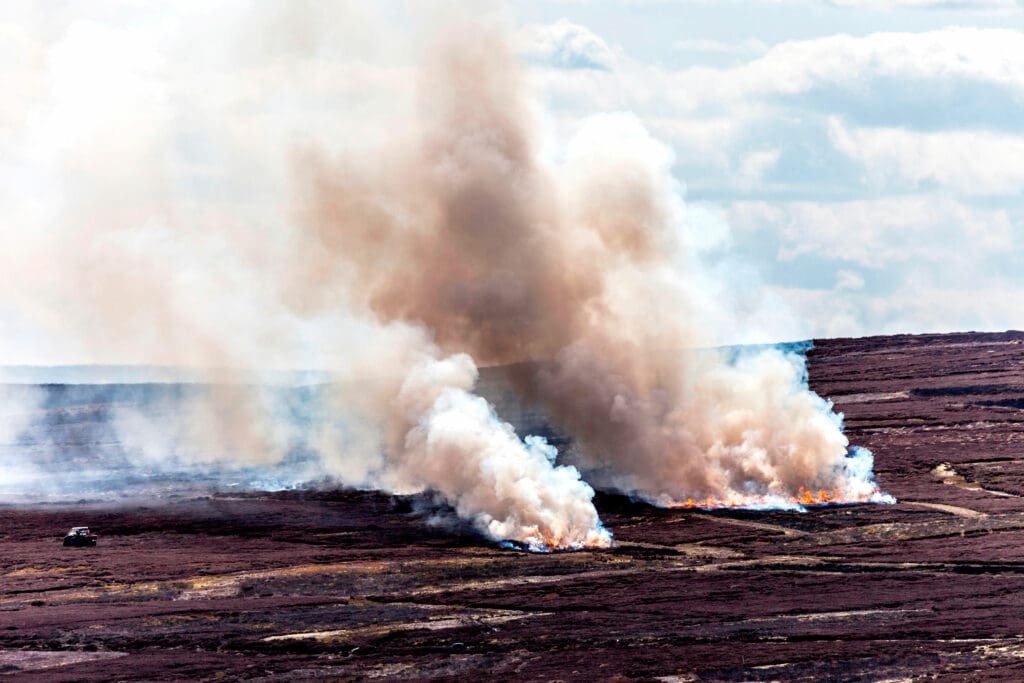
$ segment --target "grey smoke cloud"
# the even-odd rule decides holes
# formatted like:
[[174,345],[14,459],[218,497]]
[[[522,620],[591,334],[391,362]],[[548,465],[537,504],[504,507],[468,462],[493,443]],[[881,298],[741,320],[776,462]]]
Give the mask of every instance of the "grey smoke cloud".
[[[38,215],[26,208],[17,218],[46,228],[17,239],[10,272],[20,285],[6,300],[92,357],[194,367],[207,387],[168,404],[116,409],[110,423],[138,469],[172,463],[197,471],[290,465],[298,448],[316,461],[301,464],[303,476],[403,493],[434,491],[486,536],[534,547],[575,548],[610,544],[593,504],[590,481],[667,505],[691,498],[789,505],[803,486],[833,491],[844,500],[878,499],[865,458],[847,458],[847,442],[827,404],[805,390],[798,360],[770,351],[735,362],[707,348],[735,321],[721,272],[703,262],[711,237],[695,230],[671,173],[672,155],[630,114],[596,115],[582,126],[557,162],[542,154],[541,109],[503,31],[492,24],[448,26],[426,49],[416,75],[416,104],[381,117],[357,108],[351,132],[326,124],[298,137],[291,179],[283,155],[264,150],[258,133],[225,116],[206,140],[193,138],[197,113],[177,110],[189,90],[156,88],[143,72],[168,68],[159,50],[147,52],[140,71],[118,59],[117,45],[135,45],[118,30],[77,25],[50,55],[58,66],[49,129],[81,132],[70,144],[54,144],[40,166],[56,201]],[[539,401],[576,444],[562,465],[543,439],[520,439],[474,391],[478,366],[521,362],[509,377],[525,400]],[[288,402],[265,390],[271,371],[298,359],[311,360],[331,375],[313,401]],[[297,59],[326,83],[343,78],[348,93],[377,78],[404,83],[401,71],[354,65],[338,71],[317,63],[318,51],[299,51]],[[95,43],[108,46],[90,67],[109,70],[99,94],[74,87],[75,55]],[[235,211],[217,192],[251,195],[253,206]],[[193,177],[167,159],[177,154],[196,160]],[[286,56],[294,52],[295,41],[269,41]],[[182,120],[192,146],[181,147]],[[228,104],[257,106],[243,95]]]
[[316,285],[335,286],[383,319],[423,326],[447,352],[466,353],[483,363],[520,363],[511,378],[525,398],[543,403],[558,426],[577,439],[576,461],[590,480],[663,504],[692,499],[758,504],[795,501],[805,487],[849,501],[879,498],[872,480],[853,475],[840,422],[827,403],[806,389],[801,361],[775,351],[760,351],[733,363],[718,351],[698,351],[735,319],[715,296],[721,290],[701,258],[701,235],[689,234],[683,205],[670,172],[671,154],[628,115],[595,116],[576,134],[561,165],[543,164],[537,150],[538,135],[521,69],[495,30],[471,25],[447,35],[420,76],[421,113],[412,142],[381,150],[375,160],[347,158],[334,162],[311,158],[300,170],[308,179],[301,220],[308,230],[312,260],[323,262]]

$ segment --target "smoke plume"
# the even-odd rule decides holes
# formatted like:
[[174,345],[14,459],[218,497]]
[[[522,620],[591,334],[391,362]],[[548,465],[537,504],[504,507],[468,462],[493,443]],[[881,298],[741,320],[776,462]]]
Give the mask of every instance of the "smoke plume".
[[[221,11],[198,21],[211,32],[241,25],[241,56],[224,58],[207,40],[186,41],[187,14],[152,41],[99,21],[72,21],[51,46],[26,31],[25,56],[35,55],[19,84],[25,101],[2,123],[17,133],[10,158],[22,186],[0,188],[7,215],[0,312],[41,330],[39,348],[70,349],[88,362],[155,363],[189,370],[186,388],[109,389],[69,409],[69,396],[48,394],[3,407],[10,419],[0,476],[65,481],[53,455],[72,442],[80,465],[111,455],[131,477],[175,472],[283,477],[438,496],[488,537],[537,549],[607,546],[611,539],[594,508],[591,483],[665,505],[797,506],[809,502],[884,500],[872,481],[870,453],[849,449],[831,405],[807,390],[801,358],[775,351],[724,352],[714,345],[737,329],[727,277],[705,263],[707,238],[691,220],[671,171],[672,155],[629,113],[600,114],[580,124],[565,149],[553,147],[526,71],[494,24],[457,24],[424,49],[411,89],[404,68],[368,65],[346,54],[342,66],[329,64],[326,45],[306,36],[276,37],[278,26],[321,27],[315,18],[287,22]],[[520,438],[475,391],[479,366],[501,366],[524,403],[539,403],[573,445],[562,453],[539,437]],[[330,18],[353,34],[345,46],[375,47],[370,26]],[[250,70],[276,79],[265,92],[254,77],[232,92],[227,73]],[[280,379],[279,371],[299,365],[322,371],[315,380]],[[363,102],[380,83],[388,84],[383,113]],[[26,466],[22,442],[52,459]],[[343,107],[321,93],[340,79]]]
[[302,219],[311,236],[302,262],[315,264],[316,286],[336,285],[381,319],[423,326],[446,352],[468,354],[487,365],[517,363],[510,376],[525,399],[543,403],[556,425],[576,439],[573,457],[590,480],[664,505],[697,500],[707,504],[782,505],[797,503],[813,490],[812,499],[862,501],[880,496],[859,459],[871,457],[866,451],[852,454],[830,405],[806,389],[801,360],[768,350],[730,362],[722,351],[698,350],[730,316],[702,289],[707,283],[670,172],[671,155],[626,114],[595,117],[579,131],[562,164],[543,164],[523,75],[500,34],[474,25],[451,33],[430,57],[419,79],[421,109],[412,140],[369,157],[327,162],[312,155],[303,161],[308,188]]
[[591,501],[594,491],[580,479],[574,467],[554,466],[557,451],[540,437],[527,437],[524,444],[509,425],[500,421],[487,401],[470,393],[477,378],[477,369],[468,355],[458,354],[439,361],[429,361],[413,369],[403,382],[395,407],[400,411],[399,422],[408,427],[402,443],[390,445],[397,455],[394,472],[413,487],[434,489],[453,505],[458,512],[491,538],[517,541],[535,549],[607,546],[611,536],[603,529]]

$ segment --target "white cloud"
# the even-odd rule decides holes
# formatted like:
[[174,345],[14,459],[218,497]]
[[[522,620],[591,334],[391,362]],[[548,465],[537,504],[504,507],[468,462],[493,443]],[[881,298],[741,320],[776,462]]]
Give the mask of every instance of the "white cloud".
[[911,273],[896,294],[886,297],[877,297],[870,302],[868,329],[881,329],[888,332],[911,331],[1003,330],[1022,327],[1021,311],[1024,307],[1024,290],[1019,283],[1009,280],[981,277],[969,283],[958,281],[951,283],[927,274]]
[[813,195],[839,187],[885,194],[942,188],[959,195],[1016,195],[1024,176],[1024,31],[954,27],[918,33],[876,33],[861,37],[839,35],[779,44],[760,57],[733,68],[696,67],[672,71],[621,58],[614,72],[547,70],[542,79],[550,101],[564,113],[614,109],[635,111],[675,146],[688,173],[701,173],[702,187],[713,184],[721,191],[741,194],[767,188]]
[[854,271],[844,269],[837,272],[835,289],[840,290],[862,290],[865,285],[864,277],[858,273]]
[[1020,0],[825,0],[829,4],[839,7],[859,9],[876,9],[891,10],[907,8],[928,9],[1002,10],[1007,11],[1021,9],[1024,5]]
[[[605,22],[601,37],[577,21],[566,4],[570,19],[526,27],[517,36],[561,133],[594,111],[634,111],[657,138],[673,145],[680,180],[723,203],[737,242],[771,246],[748,250],[763,271],[794,266],[818,268],[813,285],[779,284],[762,292],[796,305],[814,333],[859,333],[898,329],[1024,324],[1019,289],[988,272],[990,259],[1021,254],[1024,174],[1024,31],[956,26],[938,30],[824,36],[769,45],[770,33],[735,42],[706,39],[661,42],[668,63],[682,51],[730,56],[745,63],[727,68],[697,67],[675,70],[625,54]],[[18,252],[36,230],[53,219],[54,196],[67,204],[100,183],[126,205],[135,191],[177,207],[171,219],[199,225],[231,215],[245,229],[287,219],[288,155],[297,143],[314,139],[333,150],[373,144],[396,131],[386,121],[415,107],[408,61],[396,45],[376,46],[390,31],[373,31],[365,23],[297,10],[284,34],[275,30],[285,12],[257,12],[239,25],[237,7],[222,9],[180,5],[161,10],[135,3],[105,9],[89,24],[85,4],[39,22],[0,20],[0,60],[7,96],[0,99],[0,195],[7,214],[0,232],[9,251]],[[969,9],[1015,9],[1019,2],[836,1],[852,9],[960,6]],[[76,160],[101,156],[106,162],[94,177],[61,185]],[[975,283],[987,298],[971,309],[968,295]],[[935,274],[946,264],[956,271],[952,287]],[[880,280],[910,283],[896,293],[881,289]],[[26,312],[0,310],[0,316],[25,319]],[[23,299],[13,275],[7,288]],[[932,312],[910,300],[919,295]],[[205,209],[195,213],[194,196]]]
[[609,71],[615,68],[617,61],[617,54],[603,39],[584,26],[573,23],[563,18],[552,24],[529,27],[522,32],[520,38],[521,52],[531,60],[547,66],[564,69],[592,69]]
[[1024,89],[1024,32],[1006,29],[985,29],[965,27],[951,27],[945,29],[917,33],[901,32],[874,33],[863,37],[836,35],[808,40],[786,42],[776,45],[760,59],[722,74],[726,87],[736,93],[766,93],[793,94],[805,91],[821,83],[831,83],[851,89],[864,89],[866,79],[885,77],[950,79],[957,78],[989,82],[1017,89]]
[[647,122],[658,137],[673,145],[679,158],[689,164],[699,165],[707,172],[731,172],[734,167],[735,147],[752,123],[738,114],[734,115],[704,118],[694,118],[682,116],[658,116],[648,118]]
[[941,30],[915,33],[898,32],[873,34],[862,38],[839,36],[785,45],[780,48],[779,60],[801,56],[820,75],[842,76],[844,67],[853,66],[862,72],[910,76],[959,76],[993,81],[1020,86],[1024,80],[1019,68],[1024,62],[1024,32],[1006,29],[987,29],[964,27],[952,27]]
[[924,133],[895,128],[875,129],[849,129],[834,119],[829,129],[837,148],[863,165],[868,180],[877,187],[906,188],[912,189],[938,187],[963,195],[1001,195],[1018,193],[1024,185],[1024,136],[982,132],[946,131],[935,133]]
[[[622,58],[617,67],[628,72],[633,83],[622,95],[629,96],[638,107],[647,108],[656,103],[678,115],[728,107],[734,114],[759,101],[787,105],[787,99],[823,91],[821,107],[841,107],[867,98],[866,108],[876,107],[883,112],[894,105],[880,98],[914,97],[909,103],[938,101],[947,106],[951,91],[969,96],[962,88],[974,86],[1006,90],[1009,102],[1024,106],[1024,31],[998,28],[953,27],[921,32],[877,32],[862,37],[843,34],[777,43],[757,58],[737,66],[719,68],[703,65],[672,71]],[[594,95],[598,94],[603,84],[593,83]],[[796,102],[791,106],[808,106],[806,102]]]
[[[778,43],[738,66],[670,69],[621,55],[614,72],[588,72],[586,79],[549,71],[541,81],[566,118],[597,108],[632,110],[677,151],[677,171],[698,198],[722,203],[737,245],[771,283],[761,293],[790,304],[807,327],[793,326],[797,332],[830,336],[909,331],[1024,327],[1024,287],[1018,283],[1024,223],[1024,30],[955,26],[941,29],[826,36]],[[739,45],[709,39],[679,42],[674,49],[739,55]],[[845,3],[852,8],[952,7],[954,2],[878,3]],[[964,10],[1016,9],[1020,3],[958,2]]]
[[763,255],[762,265],[771,272],[767,291],[788,305],[807,336],[856,336],[902,332],[1009,329],[1024,327],[1024,286],[1019,277],[1019,253],[1024,224],[1020,213],[975,207],[938,195],[838,202],[738,202],[727,211],[737,242]]
[[750,56],[756,55],[766,52],[769,46],[765,42],[755,39],[749,39],[737,42],[729,42],[712,39],[684,39],[673,42],[673,47],[677,50],[691,52],[729,55]]
[[771,294],[784,302],[806,326],[805,336],[821,338],[903,333],[946,332],[971,330],[992,331],[1021,328],[1024,323],[1020,312],[1024,306],[1024,287],[1010,280],[986,278],[968,284],[960,281],[949,283],[934,275],[910,273],[893,291],[881,294],[869,290],[851,290],[838,283],[834,289],[814,289],[795,287],[770,287]]
[[[751,112],[767,112],[778,120],[795,118],[802,110],[847,119],[870,119],[871,125],[889,125],[913,128],[1024,127],[1024,30],[954,27],[931,31],[874,33],[863,37],[840,35],[779,43],[760,56],[741,65],[725,68],[699,66],[676,70],[645,64],[619,54],[614,72],[592,71],[585,80],[568,73],[548,73],[542,80],[549,94],[568,108],[589,111],[614,107],[667,119],[703,120],[710,117],[751,119]],[[590,60],[607,64],[608,56]],[[546,53],[559,54],[553,46]]]
[[1005,253],[1014,247],[1014,235],[1024,227],[1016,224],[1006,210],[977,208],[940,196],[929,195],[875,200],[856,200],[840,202],[734,202],[727,213],[736,233],[752,240],[758,232],[767,231],[777,246],[776,258],[784,262],[807,256],[820,260],[841,262],[874,268],[884,267],[897,268],[912,263],[927,263],[949,266],[965,260],[974,261],[988,255]]
[[740,164],[739,175],[740,181],[744,186],[751,187],[757,186],[761,181],[766,173],[778,163],[781,153],[780,148],[756,151],[745,156]]

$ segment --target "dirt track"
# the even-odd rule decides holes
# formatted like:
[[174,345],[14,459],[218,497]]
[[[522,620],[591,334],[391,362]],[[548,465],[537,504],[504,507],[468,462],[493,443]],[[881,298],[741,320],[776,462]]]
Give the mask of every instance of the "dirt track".
[[[898,337],[820,342],[811,354],[811,385],[844,412],[851,441],[874,450],[880,483],[901,502],[893,506],[828,507],[801,513],[667,511],[601,495],[598,504],[619,545],[610,551],[539,555],[506,550],[455,529],[430,524],[437,510],[371,493],[277,494],[205,498],[144,508],[89,505],[70,510],[46,507],[0,509],[0,673],[16,673],[21,681],[410,678],[570,680],[888,680],[929,675],[1024,679],[1024,334]],[[102,534],[97,549],[64,549],[56,536],[78,524],[89,524]]]

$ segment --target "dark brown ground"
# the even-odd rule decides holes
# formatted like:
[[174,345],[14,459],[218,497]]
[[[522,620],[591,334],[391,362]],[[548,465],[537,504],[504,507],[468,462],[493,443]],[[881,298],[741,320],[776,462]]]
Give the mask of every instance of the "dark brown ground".
[[[597,502],[619,545],[610,551],[540,555],[507,550],[465,534],[426,526],[431,513],[411,510],[411,502],[368,493],[280,494],[167,503],[150,508],[0,508],[0,671],[39,681],[408,678],[567,680],[656,679],[668,681],[983,679],[1024,679],[1024,333],[877,338],[820,342],[810,356],[812,386],[844,411],[850,440],[875,450],[878,479],[899,505],[820,508],[806,513],[663,511],[605,495]],[[67,527],[87,523],[102,534],[97,549],[64,549],[57,538]]]

